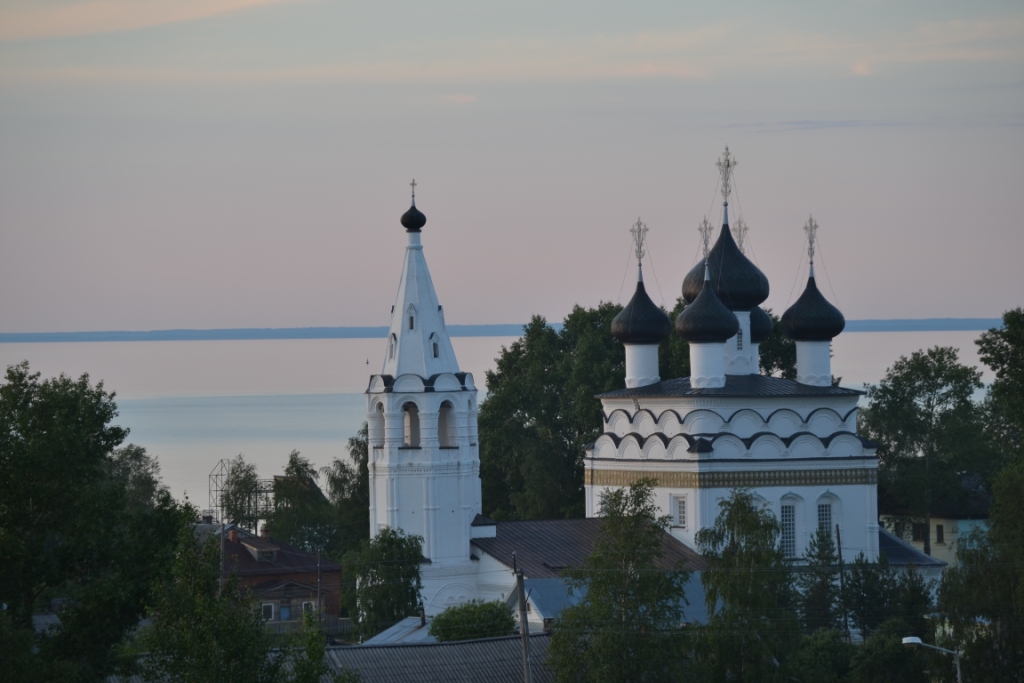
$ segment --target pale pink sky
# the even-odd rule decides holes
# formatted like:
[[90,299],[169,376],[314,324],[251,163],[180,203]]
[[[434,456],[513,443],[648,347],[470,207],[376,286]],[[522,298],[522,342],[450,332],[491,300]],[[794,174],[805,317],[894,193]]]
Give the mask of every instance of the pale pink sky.
[[449,323],[524,322],[534,312],[559,321],[573,305],[619,299],[629,251],[628,228],[640,215],[650,228],[655,300],[671,305],[697,251],[697,225],[712,205],[718,155],[728,143],[738,159],[736,208],[748,223],[756,260],[772,282],[769,307],[785,308],[803,255],[801,225],[814,213],[832,294],[848,318],[993,317],[1024,302],[1024,11],[1018,2],[658,3],[371,3],[253,0],[8,0],[0,12],[0,332],[387,324],[406,238],[397,220],[408,204],[408,181],[417,177],[419,206],[428,216],[423,242]]

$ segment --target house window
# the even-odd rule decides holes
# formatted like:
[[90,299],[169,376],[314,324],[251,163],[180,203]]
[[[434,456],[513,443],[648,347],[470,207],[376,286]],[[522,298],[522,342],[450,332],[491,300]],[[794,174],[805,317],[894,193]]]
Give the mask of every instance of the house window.
[[784,556],[788,558],[796,557],[795,505],[790,504],[783,504],[781,508],[780,523],[781,521],[781,536],[780,545]]
[[940,524],[936,526],[936,544],[944,544],[944,526]]
[[258,561],[274,561],[275,557],[275,550],[260,550],[258,553]]
[[819,503],[817,510],[818,529],[831,534],[832,526],[832,507],[831,503]]
[[274,616],[274,605],[271,603],[263,603],[262,606],[262,619],[265,621],[272,621]]
[[737,349],[742,351],[743,347],[743,333],[742,329],[737,332]]
[[673,526],[684,528],[686,528],[686,500],[685,496],[673,496],[671,500],[671,511],[670,513],[673,519]]
[[291,610],[290,606],[282,605],[279,609],[279,621],[287,621],[291,620]]
[[303,614],[312,614],[315,610],[315,603],[312,601],[304,601],[302,604],[302,610]]
[[923,523],[912,523],[912,541],[924,542],[927,534],[927,525]]

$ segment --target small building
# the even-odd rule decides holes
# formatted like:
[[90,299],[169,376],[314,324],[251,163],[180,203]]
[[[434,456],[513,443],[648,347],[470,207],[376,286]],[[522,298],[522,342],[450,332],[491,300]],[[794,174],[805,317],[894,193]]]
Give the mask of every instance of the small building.
[[[339,616],[342,566],[328,559],[267,536],[265,532],[258,536],[232,524],[223,527],[223,570],[225,575],[236,574],[245,589],[255,594],[258,599],[263,617],[272,631],[280,633],[292,632],[300,627],[304,613],[319,613],[326,633],[332,636],[350,629],[350,621]],[[221,525],[205,523],[196,525],[198,535],[211,535],[220,540]]]

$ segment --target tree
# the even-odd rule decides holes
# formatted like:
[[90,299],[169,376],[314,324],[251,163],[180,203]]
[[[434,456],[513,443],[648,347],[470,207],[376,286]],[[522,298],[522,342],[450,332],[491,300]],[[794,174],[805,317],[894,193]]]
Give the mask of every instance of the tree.
[[368,427],[365,421],[359,432],[348,440],[348,461],[336,458],[329,466],[320,469],[325,480],[327,493],[333,512],[332,526],[334,530],[332,544],[326,552],[329,557],[340,560],[347,552],[358,549],[362,541],[369,540],[369,518]]
[[267,522],[268,531],[271,536],[313,553],[322,553],[332,548],[335,534],[331,505],[317,484],[320,474],[308,459],[304,458],[297,450],[292,450],[283,477],[275,477],[273,486],[274,496],[273,509]]
[[964,648],[964,670],[972,681],[1024,681],[1024,550],[1024,504],[1020,495],[1024,488],[1024,461],[1016,461],[999,474],[993,488],[993,500],[988,531],[976,530],[958,542],[958,565],[947,569],[939,590],[939,610],[950,629],[948,641],[944,645],[949,648]]
[[484,512],[496,518],[526,519],[580,517],[584,515],[582,462],[584,446],[600,434],[601,408],[595,394],[625,386],[624,348],[610,334],[610,322],[622,307],[604,302],[596,309],[574,308],[558,333],[537,315],[524,329],[524,335],[502,351],[495,370],[487,373],[488,399],[482,404],[479,416]]
[[429,628],[429,633],[441,642],[512,635],[515,631],[515,621],[510,607],[502,601],[498,600],[491,601],[473,600],[467,603],[447,608],[440,614],[434,617]]
[[779,545],[780,527],[776,518],[767,508],[757,506],[751,493],[745,489],[737,489],[719,503],[720,511],[713,525],[697,532],[696,539],[698,550],[708,564],[701,576],[710,618],[698,651],[707,679],[750,682],[783,680],[785,676],[783,665],[788,654],[795,649],[800,633],[790,567]]
[[924,518],[928,531],[925,535],[925,553],[930,554],[931,509],[935,500],[957,500],[964,495],[959,474],[963,472],[988,472],[992,465],[979,459],[985,439],[981,429],[980,414],[971,394],[982,386],[978,369],[959,364],[956,348],[935,347],[924,351],[914,352],[909,358],[902,356],[888,370],[879,385],[867,385],[869,408],[862,412],[862,432],[879,443],[881,484],[887,493],[907,506],[912,516]]
[[[0,388],[0,558],[0,603],[5,603],[12,649],[30,642],[32,649],[19,655],[40,678],[97,680],[109,673],[114,663],[114,646],[138,622],[152,583],[166,574],[178,529],[186,523],[185,514],[158,482],[158,465],[140,448],[130,445],[117,451],[128,430],[111,424],[118,413],[113,394],[105,392],[102,382],[92,385],[87,374],[75,380],[64,375],[44,381],[24,363],[9,367]],[[55,598],[61,599],[60,627],[36,639],[31,620],[35,610]]]
[[879,629],[867,637],[863,645],[855,651],[849,678],[850,683],[927,683],[929,679],[926,673],[927,665],[926,655],[921,652],[922,648],[910,648],[902,644],[902,638],[908,634],[909,628],[905,623],[897,619],[891,619],[882,624]]
[[780,318],[774,315],[770,309],[764,310],[772,320],[772,332],[768,339],[759,345],[759,361],[762,374],[790,379],[796,379],[796,343],[782,332]]
[[808,683],[840,683],[846,680],[851,664],[852,657],[856,648],[846,641],[838,630],[820,629],[813,632],[802,640],[797,651],[791,657],[788,668],[791,673],[791,679]]
[[255,464],[246,462],[242,453],[230,462],[221,494],[221,504],[227,519],[248,530],[256,532],[259,521],[258,498],[259,480]]
[[797,584],[799,588],[798,607],[805,629],[810,633],[820,629],[831,630],[838,628],[841,624],[841,607],[839,579],[840,568],[835,544],[832,539],[831,530],[819,528],[810,540],[805,557],[806,564],[797,572]]
[[192,683],[269,683],[278,679],[281,661],[272,656],[270,634],[265,628],[254,597],[242,588],[236,576],[232,575],[224,585],[220,586],[220,550],[216,539],[198,540],[191,528],[184,528],[177,537],[177,553],[172,566],[171,579],[158,586],[149,607],[153,625],[141,629],[125,648],[128,671],[135,667],[144,680],[156,683],[171,680],[188,681]]
[[989,330],[981,335],[977,341],[980,359],[995,372],[995,379],[989,389],[987,411],[989,415],[989,427],[1000,446],[1009,454],[1019,459],[1024,457],[1024,308],[1018,308],[1003,313],[1003,327]]
[[356,616],[359,635],[369,637],[389,627],[405,617],[417,612],[421,603],[421,588],[420,565],[423,561],[422,537],[385,527],[371,540],[361,542],[360,550],[347,553],[342,561],[347,588],[345,600],[350,615]]
[[657,564],[663,554],[662,537],[668,525],[668,518],[657,516],[652,480],[641,480],[626,489],[607,490],[601,494],[601,533],[583,567],[565,572],[571,588],[587,594],[579,604],[565,609],[556,623],[548,654],[548,665],[555,670],[557,681],[675,681],[686,664],[679,652],[684,637],[680,628],[686,603],[684,588],[690,574],[681,567],[666,571]]
[[883,555],[877,562],[869,562],[862,551],[848,567],[843,598],[852,626],[860,631],[862,636],[866,638],[891,616],[892,607],[896,600],[897,583],[895,573]]

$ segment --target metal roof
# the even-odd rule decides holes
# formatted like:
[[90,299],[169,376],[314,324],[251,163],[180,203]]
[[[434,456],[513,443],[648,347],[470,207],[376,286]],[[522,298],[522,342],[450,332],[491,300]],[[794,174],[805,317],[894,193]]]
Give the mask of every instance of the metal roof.
[[432,619],[428,616],[426,625],[422,624],[420,617],[407,617],[392,626],[364,642],[362,646],[368,646],[419,643],[436,643],[437,639],[429,634],[429,626]]
[[[510,568],[513,564],[512,552],[516,553],[515,562],[529,579],[559,577],[566,568],[580,567],[592,551],[595,541],[600,537],[603,522],[601,518],[574,519],[518,521],[498,521],[495,537],[473,538],[470,543]],[[697,553],[669,534],[662,533],[663,556],[658,563],[662,569],[671,570],[679,565],[688,570],[704,569],[704,561]]]
[[947,563],[930,556],[918,550],[914,546],[885,530],[879,528],[879,554],[885,557],[891,566],[944,567]]
[[[371,646],[329,647],[325,655],[333,672],[346,669],[359,671],[363,683],[428,683],[433,681],[451,683],[519,683],[524,679],[520,636],[503,637],[443,643]],[[553,672],[544,665],[550,638],[548,634],[530,635],[532,679],[535,683],[551,683],[554,679]]]

